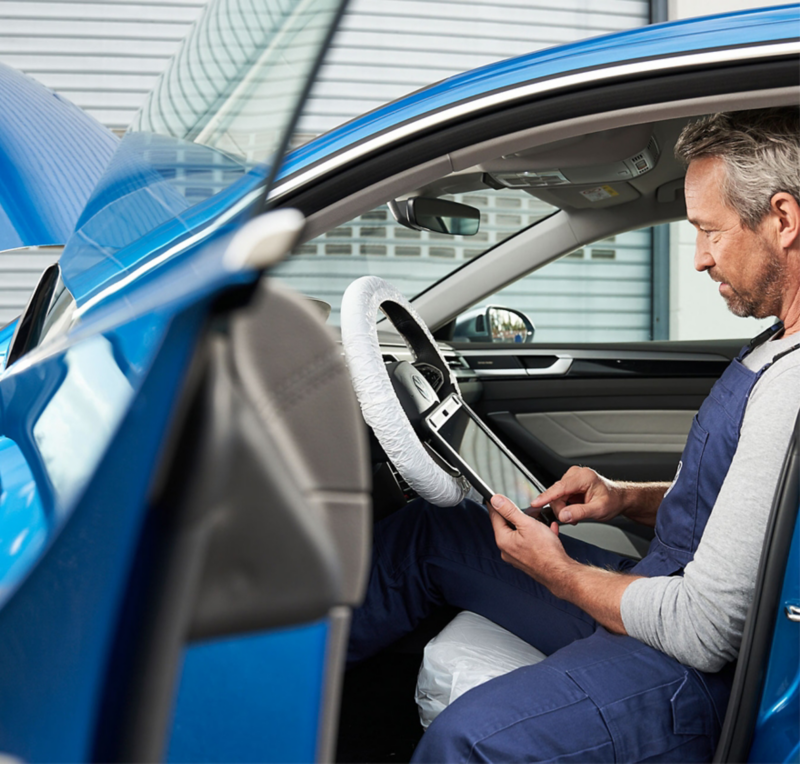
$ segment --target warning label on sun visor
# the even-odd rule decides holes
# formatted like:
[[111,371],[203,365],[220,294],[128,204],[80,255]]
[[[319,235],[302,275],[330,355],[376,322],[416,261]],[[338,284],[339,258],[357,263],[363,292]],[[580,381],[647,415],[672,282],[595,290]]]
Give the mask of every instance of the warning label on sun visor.
[[610,186],[605,185],[594,188],[581,191],[580,192],[589,202],[598,202],[618,196],[618,192]]

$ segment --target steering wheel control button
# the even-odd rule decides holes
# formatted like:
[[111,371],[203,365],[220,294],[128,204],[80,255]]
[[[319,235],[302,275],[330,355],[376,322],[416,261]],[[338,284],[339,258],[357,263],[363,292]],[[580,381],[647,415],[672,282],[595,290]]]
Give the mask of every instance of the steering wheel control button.
[[391,367],[390,375],[394,388],[404,410],[416,430],[421,423],[421,415],[440,402],[437,393],[420,371],[412,363],[401,361]]
[[444,375],[442,371],[431,364],[420,362],[416,362],[414,365],[430,384],[434,391],[438,392],[444,383]]

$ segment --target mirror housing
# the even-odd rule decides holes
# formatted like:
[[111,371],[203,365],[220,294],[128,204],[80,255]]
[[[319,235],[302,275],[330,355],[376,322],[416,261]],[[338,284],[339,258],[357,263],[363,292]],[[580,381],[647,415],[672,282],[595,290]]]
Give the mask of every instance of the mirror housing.
[[442,234],[471,236],[478,232],[480,224],[480,211],[476,208],[456,202],[436,198],[416,197],[403,200],[395,200],[388,202],[389,209],[397,222],[410,229],[429,231]]
[[520,311],[502,306],[490,305],[468,311],[456,318],[452,337],[453,341],[476,342],[512,343],[532,343],[536,329],[530,318]]

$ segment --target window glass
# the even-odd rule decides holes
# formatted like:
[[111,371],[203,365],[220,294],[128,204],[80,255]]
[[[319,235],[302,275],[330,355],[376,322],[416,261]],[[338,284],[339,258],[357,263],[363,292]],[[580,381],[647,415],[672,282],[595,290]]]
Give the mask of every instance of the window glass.
[[487,189],[478,193],[444,197],[479,209],[481,213],[480,231],[472,236],[455,236],[412,230],[397,223],[385,204],[298,247],[292,256],[278,266],[272,274],[301,293],[323,300],[333,306],[329,324],[338,325],[341,296],[351,282],[362,275],[377,275],[391,281],[409,300],[471,259],[490,249],[498,243],[554,213],[556,208],[523,192],[505,189],[497,191]]
[[583,247],[539,269],[491,296],[459,317],[470,335],[469,318],[490,305],[515,309],[525,314],[534,325],[533,343],[606,343],[657,340],[708,340],[741,339],[755,336],[773,323],[774,318],[757,319],[734,317],[718,293],[717,284],[694,268],[694,229],[684,221],[667,225],[630,231]]
[[487,299],[486,304],[512,308],[527,314],[535,328],[533,342],[606,342],[647,340],[651,338],[652,256],[650,228],[621,234],[583,247],[515,282]]
[[718,291],[718,285],[705,273],[700,274],[693,268],[696,231],[687,221],[670,224],[669,279],[669,338],[675,340],[741,339],[754,337],[773,323],[775,319],[771,317],[762,319],[738,317],[731,313]]

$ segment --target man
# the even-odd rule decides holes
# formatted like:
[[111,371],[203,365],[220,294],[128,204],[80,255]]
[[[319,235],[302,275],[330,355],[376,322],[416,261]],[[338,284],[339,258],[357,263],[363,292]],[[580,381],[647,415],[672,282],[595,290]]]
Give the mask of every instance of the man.
[[413,503],[377,528],[373,569],[365,604],[354,614],[350,656],[355,661],[394,641],[440,604],[447,603],[485,615],[542,650],[549,658],[481,685],[462,696],[434,721],[415,752],[416,761],[707,761],[712,756],[723,718],[770,507],[800,403],[800,295],[800,126],[797,108],[715,115],[686,127],[675,151],[688,164],[685,187],[688,218],[697,230],[696,270],[707,271],[735,315],[778,318],[783,322],[750,344],[725,372],[697,414],[673,484],[630,484],[609,481],[588,469],[574,467],[533,503],[535,509],[550,503],[562,523],[610,519],[620,514],[655,527],[656,537],[647,555],[638,563],[567,537],[523,514],[503,496],[494,496],[488,513],[470,502],[450,510]]

